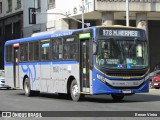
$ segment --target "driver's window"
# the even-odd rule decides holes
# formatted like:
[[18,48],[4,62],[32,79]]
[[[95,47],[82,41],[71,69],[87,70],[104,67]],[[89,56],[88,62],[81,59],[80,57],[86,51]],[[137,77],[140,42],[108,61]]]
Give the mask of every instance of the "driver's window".
[[110,54],[110,46],[109,42],[102,42],[101,46],[102,50],[101,53],[102,51],[102,59],[106,59],[109,58]]

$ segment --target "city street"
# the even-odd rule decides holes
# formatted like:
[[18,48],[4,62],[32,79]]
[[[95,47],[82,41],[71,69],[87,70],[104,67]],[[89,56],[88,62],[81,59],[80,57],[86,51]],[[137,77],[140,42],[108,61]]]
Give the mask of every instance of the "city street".
[[87,95],[83,101],[79,102],[73,102],[72,100],[65,98],[61,98],[56,94],[49,94],[41,93],[40,96],[30,97],[26,97],[24,94],[23,90],[9,90],[1,89],[0,92],[0,111],[160,111],[160,90],[156,89],[150,89],[149,93],[142,94],[138,94],[131,96],[126,96],[123,101],[119,102],[114,102],[111,97],[112,96],[102,95],[97,95],[91,96]]
[[[79,120],[111,120],[160,120],[160,39],[160,0],[69,0],[0,0],[0,40],[1,44],[0,51],[0,106],[0,119],[5,120],[27,118],[37,120],[49,119]],[[79,93],[86,94],[82,101],[78,101],[84,96]],[[148,83],[149,85],[149,93],[140,93],[148,91]],[[63,94],[61,93],[70,93],[70,95]],[[100,95],[89,95],[91,93]],[[113,95],[106,95],[106,93],[111,94]]]

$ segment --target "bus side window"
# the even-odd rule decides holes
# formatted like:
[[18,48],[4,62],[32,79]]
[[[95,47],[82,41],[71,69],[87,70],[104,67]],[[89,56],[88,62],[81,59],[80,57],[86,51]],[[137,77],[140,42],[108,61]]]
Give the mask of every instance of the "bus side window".
[[13,58],[12,53],[12,45],[8,45],[10,46],[6,46],[6,62],[12,62],[12,56]]
[[74,58],[74,60],[78,58],[78,49],[75,37],[74,36],[70,36],[72,37],[65,38],[63,44],[63,59],[66,60],[73,60]]
[[43,61],[50,60],[50,39],[46,39],[48,40],[42,40],[41,43],[41,60]]
[[29,61],[38,61],[39,59],[39,42],[37,41],[35,42],[30,42],[29,45]]
[[57,60],[62,59],[62,39],[61,38],[57,38],[53,40],[51,41],[53,41],[52,44],[52,60]]
[[63,59],[69,59],[69,53],[68,46],[66,44],[63,48]]
[[28,43],[22,43],[20,46],[20,61],[28,61]]

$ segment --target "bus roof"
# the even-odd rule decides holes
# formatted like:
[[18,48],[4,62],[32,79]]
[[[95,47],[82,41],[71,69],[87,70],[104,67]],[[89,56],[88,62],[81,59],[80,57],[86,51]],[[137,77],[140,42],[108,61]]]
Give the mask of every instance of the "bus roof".
[[103,29],[103,27],[106,28],[104,27],[109,28],[126,28],[131,29],[129,28],[141,29],[139,28],[129,26],[115,25],[110,25],[108,26],[104,25],[102,26],[95,26],[87,28],[81,29],[70,30],[58,31],[49,31],[41,32],[33,34],[31,35],[33,36],[25,38],[10,40],[6,41],[5,44],[6,45],[17,43],[27,42],[30,41],[34,41],[38,40],[51,38],[58,37],[62,36],[71,35],[75,32],[84,30],[98,28],[102,27]]
[[53,30],[51,31],[46,31],[34,33],[31,35],[31,37],[40,36],[51,34],[53,34],[65,32],[70,31],[68,30],[61,31],[63,30],[59,31],[61,30]]
[[11,44],[24,42],[33,41],[44,39],[46,39],[56,37],[68,35],[70,35],[76,30],[68,30],[64,31],[54,31],[53,33],[53,31],[46,33],[48,32],[42,32],[42,35],[41,32],[34,35],[30,37],[18,39],[10,40],[6,41],[5,45],[7,45]]

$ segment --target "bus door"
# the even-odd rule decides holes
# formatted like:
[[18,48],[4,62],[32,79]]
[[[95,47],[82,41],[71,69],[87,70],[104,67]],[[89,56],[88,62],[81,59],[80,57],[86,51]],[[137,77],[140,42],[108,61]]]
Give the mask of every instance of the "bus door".
[[13,59],[14,57],[13,64],[13,74],[14,84],[14,88],[16,88],[21,87],[18,85],[20,85],[19,81],[20,83],[19,78],[19,43],[17,43],[13,45]]
[[89,39],[81,39],[80,42],[80,77],[81,91],[84,92],[90,92],[90,72],[89,65],[90,67],[89,58]]

